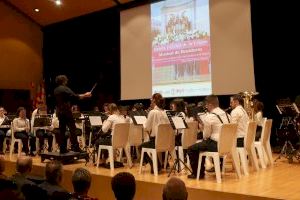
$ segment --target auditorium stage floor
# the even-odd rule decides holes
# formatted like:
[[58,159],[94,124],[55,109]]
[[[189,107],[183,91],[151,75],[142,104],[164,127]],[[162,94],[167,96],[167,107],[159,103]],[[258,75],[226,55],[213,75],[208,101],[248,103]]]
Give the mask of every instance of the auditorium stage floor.
[[[239,180],[237,179],[235,174],[230,171],[230,165],[225,166],[228,172],[222,178],[222,184],[216,183],[215,176],[214,174],[207,174],[204,180],[193,180],[187,179],[187,173],[183,172],[170,176],[176,176],[180,178],[185,182],[189,192],[189,200],[198,199],[215,199],[300,199],[300,186],[298,185],[300,178],[300,164],[295,161],[291,164],[284,158],[282,158],[273,164],[275,166],[256,172],[252,170],[249,176],[244,176]],[[96,196],[100,199],[108,200],[113,199],[113,195],[110,189],[110,181],[112,176],[117,173],[123,171],[131,172],[135,176],[137,183],[137,189],[136,200],[161,199],[161,193],[163,185],[167,180],[168,172],[164,171],[157,177],[149,173],[150,167],[144,168],[142,175],[138,173],[138,165],[136,162],[133,168],[129,169],[126,165],[124,168],[115,169],[113,173],[108,169],[94,167],[90,162],[86,167],[84,161],[64,166],[64,174],[63,185],[70,191],[72,191],[71,182],[71,175],[73,170],[78,167],[88,168],[93,175],[93,182],[90,191],[90,196]],[[33,174],[42,176],[45,164],[40,162],[39,157],[34,157],[34,163]],[[12,174],[15,168],[15,160],[10,161],[6,155],[7,165],[6,173],[9,175]],[[104,194],[106,198],[101,198]],[[273,158],[278,157],[275,154]]]

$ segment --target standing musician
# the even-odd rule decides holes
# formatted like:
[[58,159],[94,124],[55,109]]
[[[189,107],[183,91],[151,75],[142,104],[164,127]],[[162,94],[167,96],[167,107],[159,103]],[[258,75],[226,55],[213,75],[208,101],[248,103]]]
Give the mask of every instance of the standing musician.
[[64,75],[58,75],[56,78],[56,82],[58,86],[56,87],[54,91],[54,95],[56,100],[56,112],[59,122],[59,130],[60,128],[59,134],[56,135],[57,141],[60,147],[60,153],[66,153],[67,151],[67,139],[65,135],[66,129],[66,127],[68,127],[70,132],[71,150],[75,152],[81,152],[81,149],[79,148],[79,144],[77,140],[76,131],[75,121],[72,114],[71,108],[72,102],[76,101],[80,99],[88,98],[92,96],[91,92],[87,92],[83,94],[76,94],[67,86],[68,80],[68,78]]

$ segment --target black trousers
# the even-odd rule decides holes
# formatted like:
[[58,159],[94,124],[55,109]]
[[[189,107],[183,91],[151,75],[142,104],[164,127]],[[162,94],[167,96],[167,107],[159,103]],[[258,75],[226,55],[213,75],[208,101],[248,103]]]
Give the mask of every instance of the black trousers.
[[244,138],[237,138],[237,147],[244,147]]
[[[109,136],[105,136],[107,137],[100,138],[97,140],[95,142],[96,148],[98,153],[99,144],[100,145],[108,145],[106,146],[112,145],[112,139],[111,135]],[[108,157],[108,151],[106,150],[101,150],[101,153],[106,160]]]
[[48,151],[51,151],[52,150],[53,136],[51,132],[41,129],[38,129],[36,132],[36,137],[40,138],[39,139],[39,142],[40,150],[43,150],[44,146],[44,139],[48,139]]
[[7,129],[0,129],[0,153],[3,153],[3,146],[4,140],[6,136]]
[[59,133],[56,134],[56,138],[57,142],[60,147],[60,151],[64,153],[67,149],[67,141],[66,130],[67,126],[69,128],[71,145],[72,150],[78,151],[79,149],[79,144],[77,140],[76,131],[75,121],[72,114],[71,110],[64,110],[61,112],[58,111],[57,114],[59,122]]
[[22,141],[23,146],[22,151],[26,153],[26,155],[29,151],[28,145],[28,141],[29,141],[30,151],[32,152],[36,150],[36,138],[30,133],[25,132],[27,131],[22,131],[20,132],[15,132],[14,135],[16,139],[21,139]]
[[[142,143],[139,147],[139,149],[140,153],[143,147],[146,148],[153,148],[154,150],[155,146],[155,137],[150,137],[150,140],[147,142]],[[152,160],[146,152],[144,155],[144,163],[146,164],[152,162]],[[158,168],[162,167],[161,166],[161,164],[158,158],[157,160]]]
[[[205,140],[201,141],[203,142],[197,143],[189,147],[187,151],[189,157],[192,170],[192,172],[195,176],[197,173],[198,164],[199,158],[199,153],[201,152],[208,151],[213,152],[217,152],[218,150],[217,146],[217,142],[213,140],[209,139]],[[202,159],[201,165],[200,174],[204,174],[205,168],[205,155]],[[222,161],[221,162],[222,164]]]

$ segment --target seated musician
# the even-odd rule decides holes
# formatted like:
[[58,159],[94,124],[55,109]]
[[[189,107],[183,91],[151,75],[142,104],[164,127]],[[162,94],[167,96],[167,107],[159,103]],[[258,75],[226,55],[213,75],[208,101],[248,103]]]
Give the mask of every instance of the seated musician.
[[78,119],[75,119],[75,124],[76,128],[75,133],[76,131],[76,136],[78,136],[82,135],[83,131],[83,120],[81,119],[84,119],[84,115],[82,114],[78,105],[73,105],[72,108],[72,113],[74,114],[78,113],[79,117],[80,116]]
[[257,127],[256,132],[255,141],[259,141],[261,136],[263,123],[263,110],[264,106],[262,102],[259,101],[255,101],[253,108],[254,108],[254,121],[257,122]]
[[[200,152],[208,151],[213,152],[218,152],[218,142],[222,124],[230,123],[230,116],[226,112],[219,108],[219,104],[218,97],[214,95],[210,95],[205,98],[206,106],[209,113],[205,115],[201,118],[202,122],[201,126],[202,126],[204,140],[189,147],[188,149],[188,153],[192,170],[192,174],[187,176],[190,178],[195,179],[196,177],[198,165],[199,155]],[[205,173],[204,175],[205,167],[205,157],[203,157],[201,165],[200,174],[200,178],[204,179]],[[221,164],[222,166],[222,159]]]
[[[119,110],[116,104],[112,103],[108,105],[108,107],[111,114],[103,123],[102,128],[102,137],[99,138],[95,143],[97,149],[99,146],[100,145],[112,145],[112,136],[114,132],[114,128],[115,124],[120,123],[124,123],[129,122],[128,118],[125,119],[123,115],[121,115]],[[108,157],[108,153],[107,150],[103,150],[104,157],[105,158],[101,160],[100,163],[104,163]]]
[[[177,117],[178,116],[182,116],[184,119],[185,121],[186,117],[185,108],[185,104],[183,99],[177,99],[179,98],[175,99],[171,102],[171,110],[176,112]],[[176,136],[175,137],[175,145],[177,146],[181,146],[182,143],[181,142],[182,133],[184,132],[184,129],[179,129],[177,132]]]
[[[13,124],[14,136],[16,139],[21,139],[23,144],[23,148],[22,151],[26,153],[26,155],[34,156],[34,153],[33,153],[36,149],[36,145],[35,141],[36,139],[30,131],[30,125],[29,121],[26,117],[26,109],[23,107],[19,107],[17,110],[17,114],[18,118],[16,118],[13,120]],[[28,140],[30,144],[30,153],[29,151],[28,144]]]
[[[155,148],[155,139],[158,129],[158,125],[160,124],[164,124],[169,123],[169,122],[168,118],[164,109],[165,104],[165,100],[164,99],[160,93],[156,93],[152,95],[151,102],[151,106],[153,109],[148,113],[148,117],[146,121],[144,126],[145,130],[146,131],[150,133],[150,140],[140,145],[139,149],[141,150],[143,147],[148,148]],[[151,167],[151,173],[153,173],[153,163],[151,159],[146,152],[144,155],[144,163],[147,164],[149,163]],[[162,167],[160,162],[157,158],[158,164],[157,162],[158,167],[158,171],[160,171]]]
[[10,128],[10,126],[2,125],[5,120],[8,120],[7,116],[5,116],[5,111],[4,107],[0,107],[0,154],[4,154],[3,150],[3,146],[4,140],[8,131]]
[[38,136],[39,142],[39,150],[38,154],[44,151],[44,139],[48,139],[48,152],[50,152],[52,151],[52,147],[53,137],[51,130],[53,128],[49,127],[34,127],[35,117],[39,115],[47,115],[47,106],[45,105],[38,105],[38,107],[33,111],[31,119],[31,129],[33,133],[34,131],[37,138]]

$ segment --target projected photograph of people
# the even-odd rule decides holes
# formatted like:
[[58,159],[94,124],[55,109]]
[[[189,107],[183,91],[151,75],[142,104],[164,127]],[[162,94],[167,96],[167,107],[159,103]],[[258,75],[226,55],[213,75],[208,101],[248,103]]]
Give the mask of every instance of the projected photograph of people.
[[209,0],[167,0],[161,2],[155,3],[151,5],[151,22],[152,54],[152,92],[155,93],[157,92],[162,93],[164,97],[186,96],[195,96],[211,94],[211,61],[210,38]]

